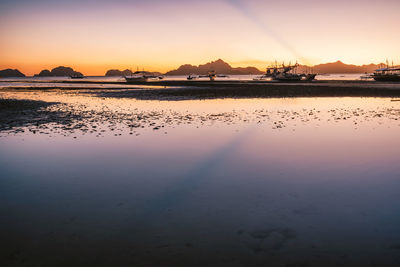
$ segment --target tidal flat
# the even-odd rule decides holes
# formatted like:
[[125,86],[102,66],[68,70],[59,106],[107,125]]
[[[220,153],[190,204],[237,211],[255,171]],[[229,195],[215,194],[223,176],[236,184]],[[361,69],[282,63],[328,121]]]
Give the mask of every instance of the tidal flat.
[[394,97],[226,97],[208,95],[204,97],[172,97],[179,89],[164,97],[153,97],[159,93],[119,89],[17,89],[0,89],[0,222],[0,261],[6,266],[314,266],[400,266],[400,179],[400,138],[400,102]]

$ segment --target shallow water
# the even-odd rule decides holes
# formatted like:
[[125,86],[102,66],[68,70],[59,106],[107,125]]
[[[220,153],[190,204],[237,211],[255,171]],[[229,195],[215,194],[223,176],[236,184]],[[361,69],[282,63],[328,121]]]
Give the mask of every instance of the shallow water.
[[[89,76],[82,79],[72,79],[68,77],[32,77],[10,78],[0,78],[0,89],[3,87],[11,87],[15,86],[22,87],[29,87],[33,86],[38,87],[42,86],[43,87],[54,86],[71,88],[76,86],[83,87],[89,87],[94,86],[89,84],[76,84],[76,82],[82,81],[87,82],[87,81],[94,82],[125,82],[125,78],[121,77]],[[316,80],[325,81],[323,80],[344,81],[360,81],[363,74],[322,74],[317,76]],[[230,75],[226,77],[218,77],[217,80],[224,81],[250,81],[261,75]],[[165,76],[163,80],[169,81],[176,80],[180,81],[187,80],[187,75],[181,75],[179,76]],[[135,86],[129,85],[103,85],[100,87],[98,84],[97,87],[103,88],[135,88]],[[70,81],[74,82],[74,84],[60,83],[50,83],[54,81],[58,82],[62,81],[66,82]],[[200,78],[199,80],[207,81],[209,78]],[[34,80],[34,83],[30,82]]]
[[5,98],[41,100],[60,103],[46,109],[76,112],[79,116],[67,127],[50,124],[26,124],[16,127],[25,131],[5,130],[0,133],[0,180],[1,260],[11,266],[88,266],[259,266],[391,266],[398,266],[400,262],[400,166],[398,162],[400,154],[400,102],[391,102],[389,98],[329,98],[227,99],[176,101],[142,101],[131,99],[97,98],[82,92],[28,92],[3,92]]

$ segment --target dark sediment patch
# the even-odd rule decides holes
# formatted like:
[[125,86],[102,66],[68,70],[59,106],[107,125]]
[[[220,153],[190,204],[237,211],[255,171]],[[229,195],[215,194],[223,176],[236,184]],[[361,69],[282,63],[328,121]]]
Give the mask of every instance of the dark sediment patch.
[[50,103],[42,101],[27,100],[7,99],[0,99],[0,112],[4,113],[5,112],[14,111],[14,112],[30,110],[36,110],[53,104],[55,103]]
[[45,125],[50,123],[65,124],[71,123],[73,118],[68,118],[68,114],[67,114],[61,110],[50,110],[49,107],[56,105],[61,105],[58,103],[33,100],[0,99],[0,132],[7,131],[12,131],[16,133],[26,131],[21,127],[25,127],[36,126],[32,133],[40,132],[41,129],[48,128]]

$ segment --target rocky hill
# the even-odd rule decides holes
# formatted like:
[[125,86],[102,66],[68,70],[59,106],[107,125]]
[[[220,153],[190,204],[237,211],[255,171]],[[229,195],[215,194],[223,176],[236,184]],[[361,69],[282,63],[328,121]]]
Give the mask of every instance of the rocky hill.
[[79,72],[75,71],[72,68],[68,67],[60,66],[55,68],[50,71],[46,69],[41,71],[39,74],[35,74],[34,76],[37,77],[52,77],[59,76],[57,77],[70,76],[83,76],[83,74]]
[[109,77],[116,76],[127,76],[132,75],[132,71],[127,69],[123,71],[116,69],[111,69],[106,72],[105,76]]
[[0,70],[0,78],[17,77],[24,77],[26,76],[17,69],[3,69],[5,70]]

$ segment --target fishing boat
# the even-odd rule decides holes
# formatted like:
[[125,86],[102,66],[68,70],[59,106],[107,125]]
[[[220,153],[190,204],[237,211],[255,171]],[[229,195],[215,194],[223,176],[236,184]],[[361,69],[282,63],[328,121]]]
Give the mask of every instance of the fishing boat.
[[301,81],[303,76],[298,74],[285,72],[281,72],[274,75],[273,80],[278,81],[283,81],[292,82]]
[[207,75],[200,75],[199,78],[209,78],[211,82],[212,81],[216,81],[215,80],[217,76],[215,71],[214,70],[210,70],[212,71],[209,71]]
[[396,66],[398,67],[389,67],[377,69],[370,77],[374,79],[375,81],[386,82],[400,82],[400,67]]
[[80,73],[75,73],[69,76],[71,79],[83,79],[84,77],[84,75]]
[[296,70],[299,65],[297,62],[294,66],[290,64],[286,67],[283,63],[282,66],[277,66],[277,65],[270,67],[267,68],[266,73],[260,76],[254,78],[253,80],[263,81],[264,80],[268,80],[284,82],[288,82],[309,81],[313,81],[315,78],[317,74],[311,73],[305,74],[307,73],[302,73],[300,74],[296,72]]
[[124,76],[125,79],[127,83],[143,82],[147,82],[150,79],[160,79],[161,76],[157,75],[156,75],[153,73],[145,71],[137,71],[132,74],[133,75]]
[[189,74],[191,75],[187,76],[187,80],[195,80],[199,78],[199,76],[194,74]]

